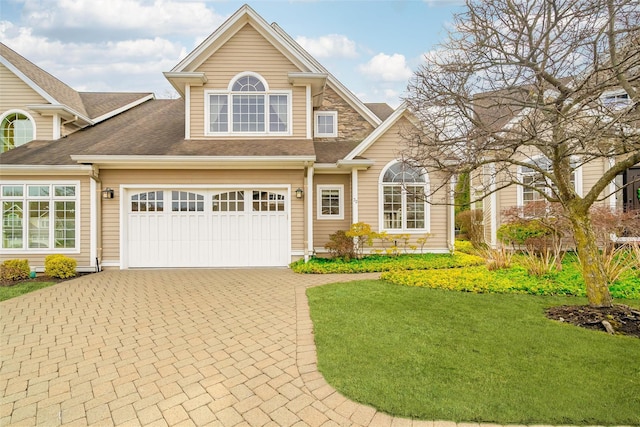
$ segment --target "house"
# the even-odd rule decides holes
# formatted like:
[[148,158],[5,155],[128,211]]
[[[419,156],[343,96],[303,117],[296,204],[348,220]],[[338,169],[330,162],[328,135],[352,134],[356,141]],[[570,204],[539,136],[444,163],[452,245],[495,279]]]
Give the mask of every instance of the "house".
[[163,73],[181,97],[174,100],[155,99],[153,94],[79,93],[3,45],[0,69],[0,109],[3,137],[0,177],[2,213],[0,259],[25,258],[40,270],[47,254],[62,253],[77,259],[79,269],[158,267],[218,267],[287,266],[291,261],[323,252],[330,235],[360,221],[370,224],[374,230],[411,235],[412,242],[430,232],[425,251],[448,252],[453,245],[453,209],[438,203],[448,201],[451,193],[445,189],[422,198],[439,177],[424,170],[414,170],[400,162],[401,130],[412,125],[412,116],[403,105],[394,111],[386,104],[364,104],[276,24],[269,24],[246,4],[171,70]]
[[[471,179],[471,198],[475,201],[471,209],[482,209],[482,226],[486,243],[494,248],[499,246],[498,230],[516,210],[519,216],[538,215],[539,209],[541,217],[550,213],[546,200],[541,192],[551,193],[552,186],[539,171],[552,172],[552,162],[535,148],[535,143],[526,143],[514,150],[513,158],[521,164],[510,162],[500,165],[493,163],[486,164],[474,172]],[[532,109],[525,108],[526,101],[523,97],[529,92],[526,86],[513,89],[477,94],[474,100],[474,111],[487,134],[505,135],[506,146],[518,141],[527,125],[527,121],[534,122]],[[612,212],[640,212],[640,162],[615,177],[601,194],[594,206],[607,208]],[[609,157],[598,153],[588,153],[584,156],[573,155],[569,157],[572,165],[571,182],[577,195],[583,197],[614,164],[618,160],[613,155]],[[617,108],[629,106],[626,92],[613,90],[604,93],[601,100],[614,114]],[[632,235],[610,236],[621,241],[639,241],[637,234],[639,217],[635,215],[627,219],[635,223],[626,230],[633,230]]]

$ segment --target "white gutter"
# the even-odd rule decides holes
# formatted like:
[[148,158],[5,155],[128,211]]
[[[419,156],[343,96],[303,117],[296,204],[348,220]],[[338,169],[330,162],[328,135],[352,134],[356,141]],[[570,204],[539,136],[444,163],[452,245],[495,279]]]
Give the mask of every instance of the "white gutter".
[[358,170],[353,168],[351,177],[352,179],[351,188],[352,186],[352,224],[359,222],[358,198]]
[[0,170],[0,176],[11,175],[40,175],[44,174],[53,175],[82,175],[91,174],[93,168],[89,165],[21,165],[3,164]]
[[315,162],[315,155],[311,156],[230,156],[226,157],[218,156],[165,156],[159,155],[155,156],[133,155],[71,155],[72,160],[85,164],[99,164],[101,169],[118,167],[127,168],[133,167],[140,168],[155,168],[159,167],[177,169],[187,167],[194,168],[223,167],[251,167],[262,166],[266,163],[270,163],[269,167],[277,168],[296,167],[302,167],[307,162]]

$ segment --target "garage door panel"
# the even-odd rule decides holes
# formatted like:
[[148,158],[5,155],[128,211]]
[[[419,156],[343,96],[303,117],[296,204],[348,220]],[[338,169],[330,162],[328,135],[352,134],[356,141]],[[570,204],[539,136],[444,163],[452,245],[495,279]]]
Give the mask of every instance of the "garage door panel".
[[[283,266],[289,263],[289,224],[284,192],[280,190],[232,190],[227,192],[218,190],[179,191],[168,189],[163,191],[167,207],[167,211],[153,212],[130,212],[128,222],[128,258],[130,267],[235,267],[258,266]],[[136,203],[143,207],[143,196],[137,195]],[[161,191],[154,191],[153,197],[162,199]]]

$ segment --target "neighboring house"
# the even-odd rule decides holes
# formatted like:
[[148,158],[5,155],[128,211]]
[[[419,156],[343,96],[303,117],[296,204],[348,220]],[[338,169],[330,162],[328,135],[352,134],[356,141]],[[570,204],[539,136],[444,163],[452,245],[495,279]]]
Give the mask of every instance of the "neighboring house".
[[[509,217],[505,214],[513,208],[519,208],[522,213],[527,211],[526,206],[532,203],[533,211],[543,208],[546,199],[534,188],[551,191],[542,174],[532,168],[512,165],[501,171],[497,171],[494,164],[486,164],[472,175],[471,184],[471,199],[476,200],[471,209],[482,209],[482,222],[485,240],[492,248],[500,245],[497,230]],[[617,176],[604,192],[596,206],[605,206],[614,211],[624,212],[635,211],[640,212],[640,163]],[[496,92],[478,95],[475,101],[476,113],[482,123],[495,132],[515,126],[526,116],[519,110],[513,111],[506,107],[500,108],[486,106],[496,104],[490,100],[504,94]],[[588,192],[596,182],[611,166],[615,158],[598,157],[591,161],[581,164],[580,159],[572,156],[575,168],[571,178],[577,194],[582,196]],[[551,164],[545,156],[528,146],[519,152],[523,163],[535,164],[541,169],[551,172]],[[622,105],[628,101],[628,97],[618,92],[613,92],[602,99],[605,103],[616,102]],[[638,236],[626,236],[622,239],[638,240]],[[516,99],[517,95],[510,93],[510,99]]]
[[439,186],[437,175],[404,167],[398,157],[402,147],[401,129],[411,125],[412,117],[403,105],[395,111],[385,104],[364,104],[275,24],[270,25],[248,6],[243,6],[189,55],[165,75],[181,96],[175,100],[156,100],[149,94],[80,94],[2,45],[1,88],[2,138],[14,131],[0,157],[2,211],[0,259],[28,258],[32,266],[42,268],[46,254],[64,253],[78,260],[79,270],[93,270],[100,266],[124,269],[139,267],[207,267],[286,266],[293,260],[322,252],[331,234],[359,221],[369,223],[375,231],[411,235],[412,242],[431,232],[425,251],[447,252],[453,245],[453,208],[436,204],[449,201],[446,189],[424,198],[431,184]]

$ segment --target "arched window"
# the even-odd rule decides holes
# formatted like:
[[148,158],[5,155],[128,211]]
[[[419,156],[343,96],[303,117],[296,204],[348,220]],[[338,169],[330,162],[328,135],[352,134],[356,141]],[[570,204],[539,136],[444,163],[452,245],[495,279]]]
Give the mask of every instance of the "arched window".
[[4,152],[24,144],[34,139],[34,124],[31,118],[25,114],[20,112],[10,112],[3,117],[0,126],[2,145],[1,152]]
[[402,162],[392,162],[382,171],[380,180],[381,208],[381,229],[392,231],[429,231],[429,216],[427,200],[428,184],[428,176],[424,171],[410,166]]
[[231,134],[287,134],[290,129],[290,91],[271,91],[263,78],[256,73],[242,73],[232,79],[226,91],[207,91],[208,125],[208,135]]

